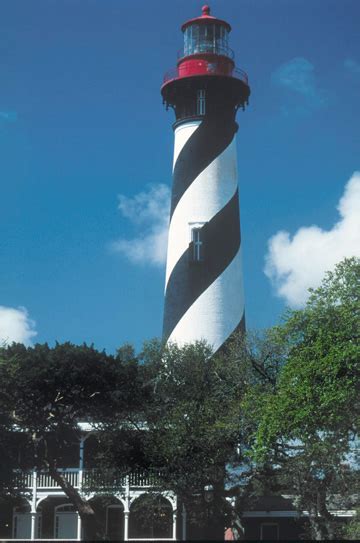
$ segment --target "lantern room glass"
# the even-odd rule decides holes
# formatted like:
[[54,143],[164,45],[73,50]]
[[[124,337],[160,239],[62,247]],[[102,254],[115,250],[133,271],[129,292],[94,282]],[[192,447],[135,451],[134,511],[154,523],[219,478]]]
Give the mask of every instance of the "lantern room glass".
[[204,24],[193,23],[187,26],[184,31],[184,56],[187,56],[200,53],[210,53],[219,55],[232,56],[231,51],[228,46],[228,35],[229,33],[227,27],[221,24],[212,23]]

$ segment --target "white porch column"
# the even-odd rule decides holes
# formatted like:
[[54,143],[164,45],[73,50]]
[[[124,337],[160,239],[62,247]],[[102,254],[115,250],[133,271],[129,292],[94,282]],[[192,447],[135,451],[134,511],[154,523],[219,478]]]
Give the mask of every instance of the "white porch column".
[[78,512],[77,514],[77,540],[80,541],[81,541],[82,537],[82,521],[80,516]]
[[[79,468],[77,485],[81,494],[82,490],[83,478],[84,466],[84,448],[85,442],[88,436],[88,435],[84,436],[82,433],[79,442]],[[77,514],[77,540],[82,541],[82,521],[78,512]]]
[[182,506],[182,541],[186,541],[187,537],[187,531],[186,527],[187,521],[187,513],[184,504]]
[[129,511],[124,511],[124,541],[128,541],[128,537],[129,521]]
[[177,520],[177,512],[175,511],[173,511],[173,526],[172,535],[172,539],[174,540],[178,539],[176,538],[177,532],[176,534]]
[[130,503],[130,479],[129,475],[126,476],[125,487],[125,498],[126,506],[124,510],[124,541],[128,541],[129,536],[128,531],[129,533],[129,525]]
[[36,537],[36,516],[37,518],[36,512],[31,511],[31,540],[34,540]]
[[130,479],[129,475],[126,475],[125,488],[125,494],[126,498],[127,508],[129,510],[130,492]]
[[34,540],[36,537],[36,515],[37,493],[37,473],[35,469],[34,469],[32,473],[32,494],[31,515],[31,540]]
[[84,446],[85,440],[86,438],[82,435],[80,439],[79,456],[79,465],[78,484],[80,490],[81,490],[83,479],[84,458]]
[[[87,436],[85,437],[81,435],[79,443],[79,463],[78,482],[78,486],[80,493],[82,489],[83,480],[84,458],[84,446]],[[81,541],[82,537],[82,521],[80,516],[78,512],[77,515],[77,540]]]

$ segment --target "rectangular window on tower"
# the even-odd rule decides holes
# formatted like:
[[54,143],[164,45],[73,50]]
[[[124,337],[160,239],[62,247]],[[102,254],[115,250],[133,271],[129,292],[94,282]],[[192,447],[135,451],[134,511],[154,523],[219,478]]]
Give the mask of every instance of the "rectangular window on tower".
[[202,228],[198,227],[194,227],[191,231],[192,253],[192,262],[200,262],[204,260],[204,248],[203,233]]
[[197,114],[200,115],[205,115],[206,108],[205,97],[205,90],[198,90],[197,93]]

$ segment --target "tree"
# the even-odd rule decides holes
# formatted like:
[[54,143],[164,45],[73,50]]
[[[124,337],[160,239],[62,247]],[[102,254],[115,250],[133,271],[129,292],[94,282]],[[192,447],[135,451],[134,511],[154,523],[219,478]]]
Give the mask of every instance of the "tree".
[[[16,344],[2,351],[0,397],[6,400],[2,407],[8,419],[7,429],[11,430],[15,424],[21,435],[23,453],[19,462],[15,454],[10,455],[14,467],[24,470],[35,467],[49,472],[75,506],[81,516],[87,540],[99,536],[100,529],[96,520],[96,511],[57,469],[62,463],[72,443],[79,438],[78,421],[90,421],[95,428],[99,447],[92,461],[98,472],[92,483],[88,483],[87,489],[106,493],[109,489],[108,471],[126,473],[137,467],[148,468],[154,466],[163,467],[163,476],[158,488],[162,490],[173,490],[190,509],[195,505],[202,513],[196,518],[205,521],[210,506],[214,520],[212,536],[222,537],[224,514],[228,507],[225,498],[230,492],[224,485],[228,486],[231,478],[224,465],[234,458],[235,448],[244,433],[239,408],[244,389],[253,377],[243,357],[244,345],[243,338],[238,338],[223,352],[213,356],[210,348],[201,343],[180,348],[174,345],[167,348],[157,341],[148,343],[138,359],[130,346],[121,347],[114,358],[85,345],[80,347],[69,344],[57,345],[53,350],[46,345],[37,345],[32,349]],[[207,485],[213,487],[214,500],[206,510],[198,505],[204,505],[204,489]],[[264,374],[264,368],[256,362],[258,375]]]
[[[145,437],[147,454],[152,464],[163,468],[160,483],[163,489],[171,489],[190,513],[196,514],[196,523],[208,526],[207,539],[222,539],[224,534],[224,524],[228,526],[238,521],[227,499],[238,495],[242,484],[249,479],[251,466],[245,453],[251,417],[246,417],[241,404],[246,390],[265,382],[271,386],[276,378],[279,356],[274,357],[274,351],[265,347],[264,341],[247,342],[243,334],[234,337],[223,350],[214,354],[209,346],[200,342],[179,347],[175,344],[165,346],[159,342],[151,342],[146,345],[141,356],[145,382],[152,391],[152,397],[144,412],[147,428]],[[208,504],[206,498],[211,500]]]
[[354,540],[358,541],[360,537],[360,510],[358,509],[355,516],[344,529],[342,535],[345,539]]
[[14,493],[14,476],[17,465],[16,460],[11,452],[11,447],[12,443],[11,434],[13,423],[12,417],[9,408],[9,400],[11,397],[11,389],[7,389],[6,386],[1,386],[1,384],[5,384],[4,381],[3,369],[4,365],[0,354],[0,498],[4,495],[10,495]]
[[299,510],[308,510],[312,539],[331,539],[337,536],[336,520],[330,512],[330,505],[336,505],[342,492],[347,499],[343,501],[343,506],[349,506],[358,476],[352,449],[358,439],[359,425],[360,293],[360,260],[353,258],[345,260],[336,266],[335,271],[327,273],[320,288],[310,291],[310,297],[304,309],[288,311],[284,323],[271,331],[277,342],[285,348],[287,360],[274,390],[266,390],[255,398],[251,393],[245,401],[254,407],[258,423],[254,436],[254,457],[259,464],[278,466],[276,479],[296,494]]
[[[34,468],[47,471],[59,485],[78,511],[82,519],[86,539],[95,539],[100,536],[99,529],[94,509],[58,470],[72,446],[80,438],[79,422],[91,422],[101,435],[101,425],[117,416],[126,421],[127,415],[139,408],[141,389],[138,385],[138,367],[128,348],[119,351],[115,358],[86,345],[78,346],[66,343],[51,348],[46,344],[27,348],[19,344],[2,349],[0,355],[0,401],[1,405],[0,430],[6,436],[8,447],[0,447],[1,465],[6,467],[0,475],[3,489],[9,490],[13,467],[25,470]],[[10,442],[21,439],[21,458]],[[98,457],[100,467],[103,453],[100,448]],[[125,456],[122,464],[126,464]],[[12,489],[16,485],[13,480]]]
[[239,434],[239,419],[237,411],[240,390],[237,378],[239,373],[235,367],[232,382],[228,366],[221,363],[221,356],[213,356],[210,348],[201,342],[181,348],[176,345],[164,346],[158,343],[152,343],[146,346],[143,355],[149,381],[153,387],[153,397],[145,416],[148,428],[147,441],[149,454],[154,464],[163,468],[162,477],[163,487],[173,490],[189,512],[198,509],[197,522],[205,524],[208,510],[205,506],[204,495],[204,486],[212,487],[214,499],[211,504],[212,530],[212,538],[219,539],[223,534],[223,512],[225,463],[233,453]]

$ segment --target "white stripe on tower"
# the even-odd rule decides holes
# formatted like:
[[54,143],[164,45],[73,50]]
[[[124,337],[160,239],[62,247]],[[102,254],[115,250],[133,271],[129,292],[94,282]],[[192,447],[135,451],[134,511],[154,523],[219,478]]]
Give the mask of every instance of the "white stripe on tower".
[[[164,337],[181,345],[192,341],[205,339],[216,351],[244,321],[244,301],[242,280],[236,149],[235,141],[236,123],[228,119],[207,117],[202,121],[184,122],[175,128],[174,175],[171,218],[169,232],[165,295]],[[191,226],[201,226],[204,242],[204,262],[191,262],[192,247],[191,240]]]
[[[182,196],[172,215],[169,230],[169,235],[167,259],[165,289],[174,266],[189,245],[190,237],[190,225],[194,223],[205,224],[221,210],[234,195],[237,189],[237,170],[235,136],[230,145],[203,170],[191,184]],[[182,124],[175,129],[175,135],[174,170],[177,157],[186,142],[194,132],[194,122]],[[200,121],[196,121],[196,125],[200,125]]]
[[241,248],[238,253],[226,269],[190,307],[178,323],[167,340],[181,345],[203,339],[210,343],[215,353],[239,326],[243,322],[244,314],[244,297],[242,277],[242,267]]

